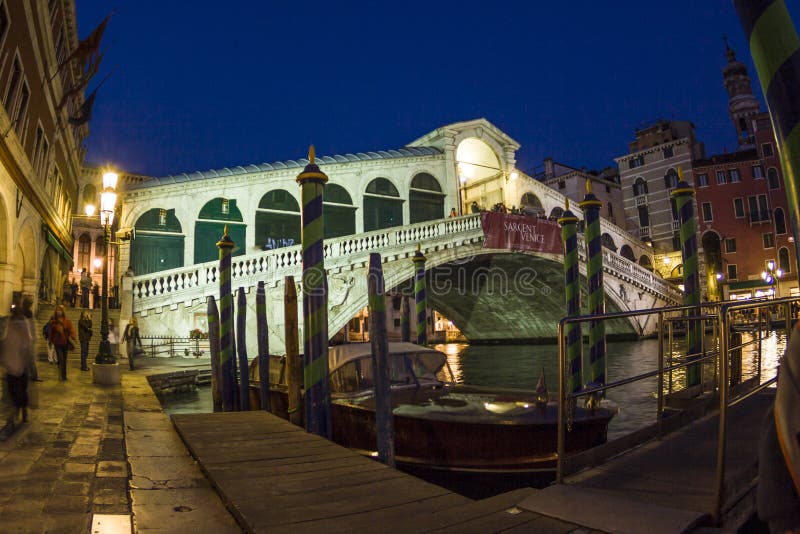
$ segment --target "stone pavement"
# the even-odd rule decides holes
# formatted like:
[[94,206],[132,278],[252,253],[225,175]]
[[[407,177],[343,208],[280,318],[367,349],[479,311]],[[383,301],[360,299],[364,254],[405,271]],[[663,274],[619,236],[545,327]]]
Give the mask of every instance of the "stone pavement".
[[129,372],[123,359],[122,386],[100,386],[92,384],[91,372],[79,372],[79,358],[73,357],[69,363],[68,381],[59,383],[55,366],[39,361],[40,376],[45,381],[33,384],[37,391],[38,407],[30,411],[30,421],[0,445],[0,532],[40,533],[129,532],[171,532],[187,528],[198,528],[204,532],[240,532],[239,528],[189,454],[161,408],[146,379],[146,375],[156,372],[154,360],[145,360],[137,371]]

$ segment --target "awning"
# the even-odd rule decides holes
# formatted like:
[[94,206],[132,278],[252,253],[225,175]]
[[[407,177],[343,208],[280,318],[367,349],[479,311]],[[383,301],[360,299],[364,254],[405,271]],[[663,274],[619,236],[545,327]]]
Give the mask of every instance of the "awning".
[[46,229],[46,237],[47,241],[60,256],[68,262],[71,263],[73,262],[73,258],[71,253],[67,251],[63,245],[59,241],[49,229]]
[[755,279],[753,280],[749,280],[738,282],[730,282],[727,284],[730,291],[745,290],[770,287],[773,285],[767,283],[762,279]]

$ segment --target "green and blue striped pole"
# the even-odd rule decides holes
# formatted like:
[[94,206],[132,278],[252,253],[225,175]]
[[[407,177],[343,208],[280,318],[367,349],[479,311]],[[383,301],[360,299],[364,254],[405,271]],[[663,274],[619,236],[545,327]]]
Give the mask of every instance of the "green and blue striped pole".
[[238,291],[237,298],[236,335],[239,373],[239,377],[240,411],[249,411],[249,370],[246,340],[246,316],[247,306],[245,288],[241,286]]
[[307,431],[327,438],[331,438],[331,415],[328,358],[328,320],[323,241],[324,236],[323,199],[324,186],[328,178],[315,163],[315,152],[312,144],[308,156],[309,162],[296,179],[301,189],[302,205],[302,260],[304,371],[305,401],[305,422]]
[[388,339],[386,329],[386,320],[384,279],[382,269],[380,253],[370,253],[368,276],[367,280],[370,330],[370,340],[372,352],[372,361],[373,387],[375,399],[375,411],[376,439],[378,460],[391,467],[395,467],[393,412],[391,396],[391,385],[389,361]]
[[212,399],[214,413],[222,411],[221,379],[220,350],[220,336],[219,313],[214,296],[207,297],[207,312],[209,343],[210,356]]
[[416,321],[417,330],[416,343],[419,345],[427,345],[427,302],[425,282],[425,266],[426,258],[421,252],[419,246],[412,259],[415,268],[414,289],[415,293]]
[[762,90],[765,96],[780,154],[790,216],[795,239],[796,260],[800,261],[800,212],[800,99],[797,94],[800,83],[800,40],[790,15],[783,0],[734,0],[734,4],[748,41]]
[[260,405],[262,410],[271,412],[270,386],[269,379],[269,353],[268,322],[266,310],[265,282],[259,281],[257,286],[256,299],[256,316],[257,328],[258,360],[260,392]]
[[[564,264],[566,307],[566,317],[574,317],[580,315],[580,298],[577,229],[578,218],[569,209],[569,201],[565,198],[565,211],[557,221],[561,227],[562,240],[564,248]],[[566,342],[567,374],[566,380],[568,393],[578,393],[582,387],[582,343],[581,326],[577,323],[568,323],[565,328]]]
[[[678,170],[680,180],[671,195],[675,200],[680,222],[680,238],[683,269],[684,305],[698,307],[688,310],[687,315],[700,315],[700,283],[698,249],[693,204],[694,190],[683,178],[682,168]],[[702,348],[702,322],[695,320],[688,320],[686,339],[687,343],[687,359],[698,358]],[[687,367],[687,387],[699,385],[701,380],[699,365],[695,364]]]
[[[603,203],[592,193],[591,180],[587,178],[586,183],[587,194],[579,205],[584,210],[585,226],[585,237],[587,252],[588,310],[590,315],[601,315],[605,313],[605,301],[603,279],[603,257],[601,241],[600,212]],[[590,322],[589,339],[589,361],[590,381],[594,387],[606,384],[606,353],[605,322],[600,320]]]
[[222,402],[223,410],[228,412],[236,410],[236,387],[233,333],[233,302],[231,290],[231,254],[234,244],[229,235],[227,225],[224,226],[224,234],[216,245],[219,249],[219,253],[220,323],[220,367]]

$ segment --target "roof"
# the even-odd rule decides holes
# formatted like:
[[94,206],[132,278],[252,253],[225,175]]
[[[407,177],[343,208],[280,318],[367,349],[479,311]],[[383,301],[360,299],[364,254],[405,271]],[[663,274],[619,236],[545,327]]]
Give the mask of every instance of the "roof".
[[739,162],[758,160],[759,157],[756,149],[747,149],[734,152],[714,155],[706,159],[695,160],[693,163],[693,167],[703,167],[727,164]]
[[[252,164],[230,168],[226,167],[221,169],[184,173],[146,180],[142,182],[128,185],[126,190],[133,190],[210,179],[228,177],[253,173],[284,170],[293,168],[302,169],[310,162],[305,158],[300,158],[296,160],[287,160],[270,163]],[[317,157],[315,162],[320,165],[403,158],[411,157],[437,155],[442,154],[442,151],[434,147],[420,146],[422,147],[405,147],[393,150],[350,153],[342,155],[325,156]]]
[[[349,343],[344,345],[331,346],[329,349],[329,368],[331,372],[350,361],[362,358],[372,356],[372,348],[371,343]],[[440,355],[443,361],[446,359],[442,352],[426,347],[407,342],[390,342],[388,345],[389,354],[425,354]]]

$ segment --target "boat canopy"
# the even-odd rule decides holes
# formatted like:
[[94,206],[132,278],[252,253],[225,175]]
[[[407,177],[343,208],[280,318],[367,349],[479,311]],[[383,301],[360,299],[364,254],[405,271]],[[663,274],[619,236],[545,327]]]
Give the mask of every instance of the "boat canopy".
[[[389,342],[388,347],[390,357],[398,355],[417,356],[427,370],[433,374],[437,373],[446,363],[446,357],[441,351],[407,342]],[[335,371],[351,361],[371,357],[372,353],[371,343],[351,343],[329,347],[329,372]]]

